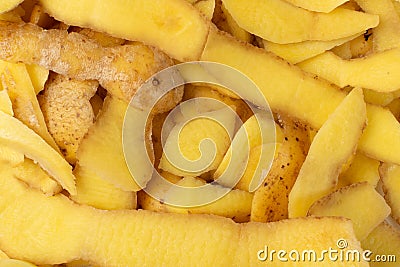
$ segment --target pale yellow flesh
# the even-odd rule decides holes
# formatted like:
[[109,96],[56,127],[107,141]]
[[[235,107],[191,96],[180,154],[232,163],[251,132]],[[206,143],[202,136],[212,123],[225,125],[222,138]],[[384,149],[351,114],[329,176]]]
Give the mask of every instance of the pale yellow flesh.
[[[223,197],[215,201],[205,205],[197,207],[175,207],[161,202],[153,198],[145,192],[139,192],[138,199],[140,206],[144,209],[159,212],[166,212],[186,214],[212,214],[230,218],[236,222],[249,222],[250,212],[252,206],[253,194],[240,190],[232,190]],[[188,187],[196,187],[204,185],[206,181],[193,177],[185,177],[180,180],[173,182],[178,185]],[[164,192],[163,199],[167,200],[172,197],[181,199],[184,198],[188,199],[193,198],[193,196],[165,188]],[[212,186],[210,189],[210,194],[218,194],[218,191],[222,188],[219,186]],[[158,186],[154,183],[150,182],[150,186]]]
[[331,192],[335,189],[338,179],[339,173],[342,167],[352,155],[355,151],[360,137],[366,121],[366,106],[363,97],[362,90],[358,88],[353,90],[343,101],[317,133],[313,140],[306,158],[304,162],[294,185],[289,195],[289,203],[288,210],[290,218],[297,217],[306,216],[309,208],[315,201]]
[[346,60],[342,59],[331,52],[327,52],[305,61],[298,64],[299,67],[306,71],[317,75],[341,87],[349,86],[366,88],[374,90],[378,92],[392,92],[398,90],[400,87],[400,81],[398,78],[400,74],[400,48],[396,48],[361,58]]
[[366,12],[372,14],[379,15],[379,25],[373,29],[374,42],[373,46],[374,48],[374,52],[384,51],[389,49],[398,48],[400,47],[400,18],[396,11],[392,0],[356,0],[357,4]]
[[323,1],[317,0],[284,0],[287,2],[299,7],[312,11],[328,13],[335,9],[337,7],[347,2],[349,0],[327,0]]
[[185,91],[184,95],[183,100],[185,100],[202,97],[208,98],[215,99],[229,106],[234,107],[235,111],[242,121],[246,121],[254,114],[246,102],[240,99],[236,98],[232,98],[227,95],[216,89],[223,90],[223,88],[215,85],[207,84],[207,86],[202,86],[198,85],[194,86],[191,84],[185,84]]
[[14,173],[15,177],[28,184],[32,188],[37,189],[41,191],[46,195],[50,196],[61,192],[62,190],[61,186],[46,173],[39,165],[34,163],[31,159],[25,159],[22,163],[14,167],[15,172]]
[[251,42],[253,39],[253,35],[241,28],[236,22],[230,14],[228,10],[223,6],[222,0],[215,0],[215,8],[213,17],[212,21],[213,23],[217,28],[230,34],[239,40],[241,40],[245,42]]
[[377,184],[380,178],[378,169],[379,169],[380,162],[376,160],[370,158],[366,156],[359,152],[353,157],[351,164],[347,170],[340,174],[337,187],[338,188],[349,185],[354,183],[366,181],[372,185],[372,186],[376,187]]
[[[260,262],[257,258],[257,252],[267,244],[272,248],[290,250],[295,248],[301,250],[312,248],[319,254],[327,247],[335,247],[338,239],[343,237],[349,243],[348,249],[361,250],[359,243],[355,238],[350,221],[339,218],[310,218],[289,220],[268,224],[249,223],[245,224],[235,224],[229,219],[205,215],[185,215],[156,213],[142,210],[138,211],[120,211],[106,212],[74,204],[63,195],[59,195],[48,198],[40,193],[30,189],[11,177],[3,167],[0,179],[0,192],[2,196],[0,204],[0,218],[2,242],[2,249],[11,257],[27,260],[36,264],[48,264],[71,261],[77,258],[89,261],[95,265],[120,266],[231,266],[236,264],[240,266],[264,266],[265,262]],[[325,258],[324,266],[342,266]],[[281,266],[279,262],[274,261],[268,266]],[[368,266],[363,263],[351,264],[347,266]],[[307,261],[297,266],[310,266]],[[18,220],[15,214],[26,219]],[[190,250],[190,254],[183,253]]]
[[370,89],[366,89],[364,88],[363,90],[364,94],[364,98],[366,102],[372,104],[372,105],[383,106],[383,107],[388,105],[389,103],[393,101],[394,97],[394,92],[386,92],[388,93],[378,92]]
[[300,62],[313,57],[333,48],[349,41],[360,35],[358,34],[339,39],[332,40],[326,41],[305,41],[297,43],[287,44],[279,44],[263,40],[264,49],[273,53],[281,57],[291,63],[296,64]]
[[4,252],[0,250],[0,258],[1,260],[10,258],[4,253]]
[[398,0],[393,0],[392,2],[396,11],[399,16],[400,16],[400,2],[396,1]]
[[[254,177],[255,171],[259,167],[262,154],[267,155],[269,149],[273,148],[273,146],[263,146],[263,144],[282,143],[283,135],[279,127],[276,127],[274,121],[270,120],[270,122],[266,121],[259,124],[257,117],[254,115],[244,123],[234,136],[234,140],[225,154],[221,162],[213,175],[214,180],[221,176],[226,170],[232,158],[232,153],[239,153],[237,152],[238,147],[247,147],[247,141],[249,146],[248,149],[248,161],[242,176],[234,188],[252,192],[257,188],[252,188],[250,185]],[[244,151],[240,162],[235,162],[234,165],[246,164],[246,154]]]
[[[309,215],[322,216],[339,216],[351,219],[353,223],[355,233],[359,241],[367,237],[370,232],[377,226],[384,221],[386,217],[390,214],[390,208],[386,203],[382,196],[371,185],[366,182],[349,185],[328,195],[315,202],[309,211]],[[374,216],[370,216],[370,214],[374,214]]]
[[240,27],[266,40],[280,44],[295,43],[310,40],[314,40],[327,41],[351,36],[378,25],[379,20],[378,16],[341,8],[336,9],[328,14],[308,11],[294,6],[282,0],[266,0],[262,1],[254,0],[222,0],[225,6]]
[[20,152],[15,150],[4,144],[0,145],[0,161],[4,162],[8,164],[13,167],[18,165],[24,162],[24,154]]
[[221,10],[225,17],[227,26],[229,30],[228,32],[238,39],[246,42],[250,42],[252,38],[252,35],[248,32],[240,27],[229,12],[221,2]]
[[0,267],[36,267],[36,265],[34,265],[28,262],[19,260],[11,259],[3,259],[1,260],[0,261]]
[[14,114],[12,107],[12,103],[6,90],[1,90],[0,93],[0,110],[5,113],[9,115],[13,116]]
[[[329,116],[344,98],[345,94],[336,87],[303,72],[298,68],[289,65],[266,51],[249,46],[245,46],[220,32],[212,30],[201,58],[202,59],[226,64],[241,71],[255,82],[268,101],[272,110],[295,117],[306,122],[315,129],[319,129]],[[400,139],[400,124],[390,112],[378,107],[368,105],[367,109],[368,113],[368,124],[360,141],[358,149],[371,157],[383,161],[400,163],[400,154],[394,151],[400,151],[400,142],[395,141]]]
[[208,33],[208,23],[194,7],[186,1],[180,0],[159,0],[153,1],[139,0],[129,1],[119,0],[115,1],[89,0],[40,0],[39,2],[49,14],[59,20],[71,25],[92,28],[99,31],[105,31],[113,36],[134,41],[140,41],[153,46],[160,47],[165,52],[176,59],[181,61],[197,59],[202,50]]
[[[160,161],[159,168],[163,170],[179,176],[198,176],[211,170],[214,170],[218,167],[230,145],[230,135],[232,136],[235,126],[235,118],[230,110],[225,108],[208,113],[200,114],[206,118],[199,118],[191,121],[185,124],[185,122],[176,124],[169,134],[165,142],[164,151]],[[191,169],[191,166],[180,160],[174,152],[178,152],[189,161],[199,160],[199,161],[204,169],[197,171]],[[201,151],[200,146],[201,142],[208,138],[214,142],[215,147],[209,146]],[[212,114],[220,118],[222,125],[218,122],[207,118]],[[215,151],[215,157],[209,162],[206,161],[204,155],[213,154]],[[178,139],[179,151],[174,151],[172,147]]]
[[15,64],[3,61],[0,60],[0,69],[1,81],[4,89],[6,89],[10,97],[13,107],[15,117],[21,121],[39,135],[50,145],[56,150],[59,151],[58,147],[54,140],[48,131],[44,118],[37,99],[35,91],[25,65],[21,63]]
[[186,0],[189,2],[204,15],[207,19],[211,21],[211,19],[212,19],[215,7],[215,0],[205,0],[201,1],[193,0]]
[[13,9],[19,5],[19,4],[23,2],[23,0],[2,0],[0,4],[0,14],[4,13]]
[[49,72],[49,70],[40,66],[34,64],[32,65],[26,65],[26,68],[28,72],[32,82],[36,95],[44,89],[44,86],[48,78]]
[[[367,110],[368,124],[361,137],[358,148],[370,157],[385,162],[390,162],[400,164],[400,163],[395,157],[399,155],[397,146],[400,142],[391,143],[392,140],[400,140],[400,124],[390,111],[390,110],[371,105],[367,105]],[[383,157],[377,156],[379,155],[386,155]]]
[[80,145],[77,153],[77,157],[79,165],[92,172],[101,178],[113,184],[122,190],[131,191],[139,191],[141,188],[137,185],[130,172],[126,164],[123,151],[122,134],[125,113],[129,104],[125,102],[111,97],[107,97],[104,102],[103,107],[98,116],[94,125],[92,126]]
[[62,187],[68,191],[72,195],[76,194],[75,179],[72,173],[72,167],[63,159],[61,155],[46,143],[41,137],[15,118],[0,111],[0,144],[5,144],[20,153],[22,153],[27,157],[39,163],[40,166],[51,176],[60,183]]
[[387,202],[391,208],[391,214],[394,219],[400,224],[400,167],[399,165],[384,163],[380,168],[381,179],[385,198]]
[[123,190],[117,188],[111,183],[98,177],[95,173],[78,166],[74,170],[74,174],[76,177],[76,182],[77,194],[71,197],[71,199],[80,204],[84,204],[92,206],[99,209],[109,210],[126,209],[136,209],[136,192],[121,191]]
[[[384,221],[375,228],[368,236],[368,237],[361,242],[362,246],[365,250],[369,250],[373,252],[371,258],[373,261],[369,263],[371,267],[397,267],[400,256],[400,252],[398,248],[400,247],[400,231],[398,226],[393,226],[388,223]],[[375,260],[375,256],[383,257]],[[383,262],[379,262],[380,259]]]
[[347,42],[339,46],[332,48],[331,51],[332,52],[336,55],[342,59],[343,59],[347,60],[352,58],[351,45],[349,42]]

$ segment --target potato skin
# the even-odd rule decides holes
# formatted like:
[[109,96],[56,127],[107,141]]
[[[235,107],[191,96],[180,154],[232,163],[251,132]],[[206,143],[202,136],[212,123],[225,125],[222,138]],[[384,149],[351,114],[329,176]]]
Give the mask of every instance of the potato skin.
[[[143,83],[155,73],[174,64],[172,59],[157,49],[137,42],[122,46],[104,47],[93,39],[78,33],[54,29],[50,30],[44,30],[36,25],[28,24],[0,22],[0,58],[12,62],[22,62],[26,64],[37,64],[45,68],[77,80],[96,80],[110,93],[115,97],[129,101]],[[169,105],[169,100],[164,102]]]
[[305,159],[310,143],[306,127],[299,122],[294,121],[288,117],[281,117],[279,122],[282,126],[284,135],[284,139],[275,158],[270,171],[261,186],[256,190],[254,195],[251,213],[251,221],[262,222],[266,222],[277,221],[288,218],[288,196],[294,184],[301,166]]
[[65,158],[73,165],[76,161],[76,153],[80,143],[90,127],[93,123],[94,119],[94,113],[91,105],[90,100],[96,92],[98,85],[97,81],[79,81],[60,75],[53,73],[46,84],[44,92],[39,98],[43,114],[49,131],[56,142]]

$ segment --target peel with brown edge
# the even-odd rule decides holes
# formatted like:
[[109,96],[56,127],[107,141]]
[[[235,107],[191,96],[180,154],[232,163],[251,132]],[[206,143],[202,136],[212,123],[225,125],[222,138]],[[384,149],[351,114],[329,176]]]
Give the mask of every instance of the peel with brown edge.
[[289,194],[295,182],[300,169],[305,159],[309,146],[309,141],[308,130],[303,127],[300,123],[290,120],[290,118],[281,117],[280,119],[283,129],[282,143],[276,153],[277,153],[273,162],[271,168],[260,187],[255,191],[251,211],[251,221],[262,222],[266,222],[277,221],[288,218],[288,200]]
[[391,214],[394,219],[400,224],[400,165],[384,163],[380,166],[379,170],[381,178],[384,196],[387,202],[391,208]]
[[[316,201],[311,207],[308,213],[315,216],[341,216],[352,220],[355,233],[358,239],[361,240],[365,239],[372,230],[385,220],[390,213],[390,208],[386,203],[384,199],[374,188],[374,187],[366,182],[360,182],[344,187]],[[374,214],[374,216],[369,216],[370,214]]]
[[356,88],[347,96],[317,133],[312,142],[308,153],[293,187],[289,195],[288,211],[290,218],[306,216],[309,208],[315,201],[333,191],[337,184],[340,171],[342,167],[355,152],[357,147],[358,142],[366,122],[366,105],[363,98],[363,94],[361,88]]

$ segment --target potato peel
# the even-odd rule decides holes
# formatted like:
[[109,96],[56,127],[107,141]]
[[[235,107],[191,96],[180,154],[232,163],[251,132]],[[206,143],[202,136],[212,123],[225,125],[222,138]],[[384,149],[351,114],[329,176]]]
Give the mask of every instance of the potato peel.
[[288,218],[288,200],[289,194],[295,182],[300,169],[305,159],[309,146],[307,129],[304,129],[300,123],[292,121],[288,118],[281,118],[281,124],[283,124],[283,133],[284,137],[276,153],[273,163],[269,172],[262,184],[255,192],[251,212],[251,221],[262,222],[266,222],[277,221]]
[[94,119],[94,113],[90,101],[91,98],[96,92],[98,85],[97,81],[77,81],[61,75],[53,74],[47,83],[43,94],[39,96],[40,103],[47,126],[50,133],[59,147],[66,160],[74,164],[76,160],[76,153],[80,143],[90,127],[93,123]]
[[139,41],[149,45],[160,47],[165,52],[172,57],[180,61],[194,60],[198,59],[205,42],[208,32],[210,23],[188,1],[176,0],[158,0],[154,1],[142,0],[129,1],[123,0],[106,1],[80,0],[40,0],[40,3],[49,14],[59,20],[71,25],[90,28],[102,32],[106,32],[113,36],[133,41]]
[[0,79],[2,83],[3,87],[7,91],[11,101],[14,113],[14,116],[38,134],[50,145],[56,150],[60,151],[54,140],[49,133],[33,87],[30,77],[24,64],[14,64],[3,61],[0,61],[0,70],[1,74]]
[[350,10],[342,8],[338,8],[329,13],[312,12],[304,9],[299,8],[280,0],[266,0],[262,1],[252,0],[223,0],[223,4],[231,14],[234,19],[241,27],[249,32],[269,41],[280,44],[294,43],[311,40],[316,40],[325,41],[347,37],[377,26],[379,22],[379,16]]
[[[298,119],[307,122],[313,129],[319,129],[329,116],[344,98],[346,94],[337,87],[316,76],[304,72],[272,54],[249,45],[244,45],[228,35],[212,29],[201,59],[204,60],[226,64],[241,71],[255,82],[268,101],[272,110]],[[400,164],[400,144],[400,124],[390,111],[371,105],[367,105],[368,119],[368,124],[359,143],[359,149],[372,158],[384,161]]]
[[[75,32],[70,33],[60,30],[44,30],[37,26],[30,24],[21,24],[0,22],[0,58],[13,62],[23,62],[27,64],[36,64],[60,74],[79,80],[96,80],[114,96],[129,101],[139,87],[143,83],[153,74],[173,64],[172,60],[157,49],[138,43],[128,45],[112,47],[103,47],[92,39]],[[24,49],[29,46],[28,50]]]
[[[356,249],[363,252],[355,237],[350,221],[342,218],[304,218],[265,224],[256,223],[236,224],[229,219],[210,215],[186,215],[159,213],[141,210],[104,211],[85,206],[76,205],[61,194],[51,197],[47,197],[40,193],[27,187],[10,176],[10,170],[1,167],[0,176],[0,233],[2,237],[0,246],[9,256],[29,261],[38,264],[52,264],[80,259],[102,266],[233,266],[258,266],[263,263],[258,260],[256,253],[266,245],[289,251],[294,248],[301,251],[311,247],[319,254],[328,247],[335,247],[338,239],[343,238],[348,242],[348,247],[343,251]],[[337,263],[325,258],[324,266],[337,266]],[[354,266],[369,266],[366,262],[357,262]],[[281,262],[271,262],[270,266],[281,266]],[[298,266],[309,266],[309,262],[299,262]],[[18,216],[27,218],[19,221]],[[282,239],[286,235],[291,237]]]
[[333,83],[342,88],[349,85],[353,87],[358,87],[367,88],[379,92],[392,92],[398,90],[400,87],[400,82],[398,78],[400,75],[400,47],[382,52],[372,54],[362,58],[347,60],[343,59],[329,51],[309,59],[298,64],[299,67],[308,72],[312,73]]
[[5,144],[11,148],[15,149],[18,152],[25,154],[26,157],[38,162],[41,167],[60,183],[62,187],[68,191],[72,195],[76,194],[75,181],[74,183],[75,178],[72,173],[72,168],[62,157],[59,153],[52,148],[38,135],[18,120],[11,116],[1,111],[0,112],[0,145]]
[[312,204],[320,198],[334,191],[337,184],[340,171],[342,167],[356,150],[358,142],[366,123],[366,105],[363,98],[363,94],[361,88],[356,88],[349,94],[332,114],[325,124],[321,127],[310,146],[309,152],[301,168],[295,183],[289,195],[289,204],[288,206],[289,218],[306,216],[308,210]]

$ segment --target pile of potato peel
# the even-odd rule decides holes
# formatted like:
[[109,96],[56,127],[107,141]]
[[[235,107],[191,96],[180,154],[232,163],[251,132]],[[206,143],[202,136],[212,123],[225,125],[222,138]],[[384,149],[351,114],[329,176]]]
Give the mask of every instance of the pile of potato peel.
[[[207,0],[203,1],[169,0],[145,1],[42,0],[8,1],[0,4],[0,253],[0,266],[237,266],[283,266],[277,258],[260,259],[260,250],[266,248],[287,251],[313,249],[319,256],[325,248],[338,248],[339,240],[347,241],[343,251],[371,251],[373,255],[387,255],[385,266],[395,266],[400,259],[400,82],[400,3],[394,0],[309,1],[295,0]],[[216,85],[192,84],[178,87],[166,94],[153,109],[143,130],[149,158],[160,175],[171,183],[186,187],[210,186],[216,192],[225,186],[215,182],[225,170],[234,150],[228,133],[233,132],[237,143],[249,141],[249,159],[240,180],[228,194],[214,202],[196,207],[178,207],[168,204],[168,197],[185,198],[165,189],[162,199],[156,199],[140,186],[126,164],[122,139],[125,114],[130,101],[142,84],[154,74],[176,64],[191,61],[209,61],[224,64],[241,71],[255,83],[270,105],[274,118],[268,126],[275,129],[273,142],[263,138],[251,107],[261,106],[256,98],[243,99]],[[204,107],[204,114],[212,113],[224,118],[230,127],[224,128],[207,118],[199,118],[184,125],[176,118],[164,145],[161,131],[171,111],[181,103],[196,98],[216,99],[236,112],[240,123],[223,110]],[[167,144],[175,140],[174,127],[180,127],[178,142],[183,156],[192,161],[202,156],[198,146],[203,139],[212,139],[217,149],[212,164],[198,172],[188,172],[169,162]],[[273,148],[274,152],[271,168],[255,191],[249,189],[263,150]],[[382,266],[378,261],[342,262],[323,258],[322,266]],[[293,266],[309,266],[309,262],[290,259]],[[146,187],[158,186],[149,176]],[[149,99],[159,92],[147,91]],[[138,158],[136,164],[140,166],[144,159]],[[246,130],[248,140],[240,134]]]

